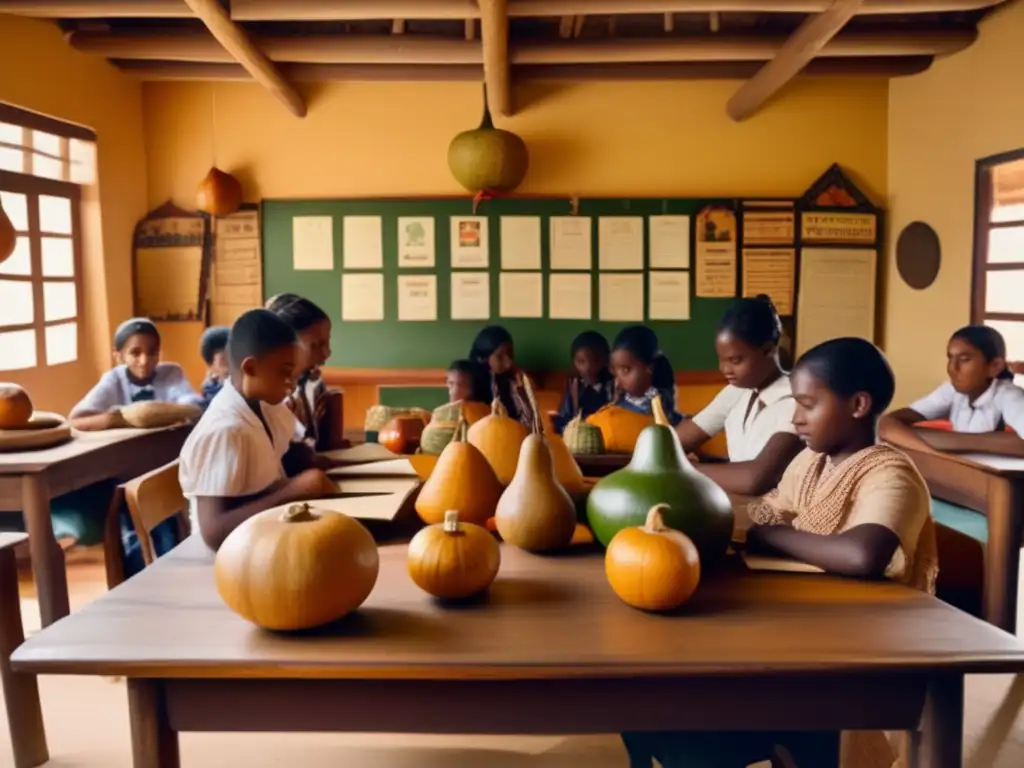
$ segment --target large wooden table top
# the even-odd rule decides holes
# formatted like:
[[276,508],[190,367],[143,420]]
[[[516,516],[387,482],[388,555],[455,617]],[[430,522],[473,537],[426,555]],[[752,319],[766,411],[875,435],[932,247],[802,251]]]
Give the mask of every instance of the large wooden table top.
[[151,567],[93,603],[29,639],[12,657],[19,671],[157,678],[316,678],[398,680],[450,679],[545,679],[674,676],[850,674],[862,670],[880,674],[941,670],[953,673],[1024,671],[1024,647],[1012,636],[924,594],[890,583],[867,583],[816,575],[751,573],[736,566],[705,580],[689,607],[674,615],[648,615],[622,604],[606,583],[602,555],[587,547],[558,556],[535,556],[503,545],[501,571],[487,599],[457,608],[444,607],[420,591],[407,575],[404,545],[382,547],[380,576],[371,597],[357,613],[328,628],[304,634],[274,634],[257,629],[226,609],[213,585],[212,556],[195,535]]
[[[54,465],[100,451],[125,448],[149,447],[151,438],[155,435],[165,435],[172,439],[177,435],[183,441],[191,429],[191,425],[156,429],[141,429],[129,428],[87,432],[73,430],[72,440],[50,448],[10,452],[0,452],[0,475],[14,475],[40,472]],[[117,475],[116,467],[113,476]]]

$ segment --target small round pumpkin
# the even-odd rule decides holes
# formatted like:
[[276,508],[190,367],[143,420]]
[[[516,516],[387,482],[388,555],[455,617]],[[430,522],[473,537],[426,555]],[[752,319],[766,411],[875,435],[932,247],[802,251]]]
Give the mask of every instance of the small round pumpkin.
[[16,244],[16,232],[12,222],[4,210],[0,202],[0,263],[4,262],[13,254]]
[[407,564],[410,576],[421,589],[438,598],[448,599],[468,597],[487,589],[495,579],[500,565],[500,547],[491,533],[479,525],[459,523],[459,511],[451,510],[445,512],[443,523],[429,526],[418,532],[410,542],[407,554]]
[[338,512],[317,510],[304,503],[269,510],[250,518],[232,532],[221,545],[215,560],[215,580],[220,595],[231,610],[260,627],[272,630],[297,630],[313,628],[339,619],[360,606],[369,595],[377,579],[379,568],[378,550],[370,533],[358,521]]
[[696,546],[686,535],[665,525],[661,510],[668,510],[668,505],[660,504],[650,509],[644,526],[624,528],[615,535],[608,546],[605,559],[606,576],[614,592],[626,603],[636,608],[649,611],[663,611],[677,608],[688,600],[697,588],[700,578],[700,561]]
[[238,211],[241,205],[243,195],[240,182],[233,176],[213,166],[200,184],[197,193],[197,208],[201,211],[216,216],[226,216]]
[[9,383],[0,383],[0,429],[15,429],[22,428],[30,422],[34,409],[31,400],[23,388],[17,384]]
[[377,442],[392,452],[398,454],[412,454],[419,448],[421,438],[425,425],[422,416],[409,414],[397,416],[387,423],[379,430]]

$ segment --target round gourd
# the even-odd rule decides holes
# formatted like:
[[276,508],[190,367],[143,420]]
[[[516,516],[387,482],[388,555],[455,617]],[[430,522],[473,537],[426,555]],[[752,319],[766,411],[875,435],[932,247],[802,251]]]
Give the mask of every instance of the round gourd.
[[470,192],[493,191],[507,192],[513,190],[521,183],[527,172],[529,159],[526,144],[520,137],[509,131],[495,128],[487,104],[485,91],[483,120],[478,128],[460,133],[451,142],[448,152],[448,165],[455,179]]
[[34,408],[30,398],[23,388],[16,384],[10,383],[0,383],[0,429],[16,429],[21,428],[28,424],[32,416]]
[[378,576],[379,558],[376,545],[370,533],[358,521],[338,512],[317,510],[308,504],[295,504],[284,510],[272,509],[250,518],[233,531],[221,545],[215,560],[215,578],[218,591],[229,608],[244,618],[264,628],[274,630],[298,630],[316,627],[339,619],[360,606],[370,594]]
[[407,554],[407,566],[412,580],[424,591],[438,598],[464,598],[478,593],[489,587],[497,575],[500,564],[500,548],[493,536],[482,526],[460,523],[458,511],[445,511],[443,523],[432,525],[419,531],[410,542]]
[[520,447],[530,432],[518,421],[510,418],[500,400],[496,398],[493,402],[490,415],[473,424],[469,429],[467,435],[469,443],[476,447],[484,455],[503,485],[510,483],[516,471]]
[[0,263],[4,262],[13,254],[16,244],[16,232],[12,222],[5,212],[0,202]]
[[665,525],[661,512],[668,509],[667,505],[656,505],[649,510],[644,527],[626,527],[617,533],[608,546],[605,558],[606,576],[613,590],[620,599],[636,608],[649,611],[663,611],[677,608],[688,600],[696,589],[700,579],[700,559],[695,545],[687,536]]
[[444,448],[427,480],[422,487],[415,503],[415,509],[425,523],[434,524],[442,522],[447,511],[453,509],[458,510],[463,521],[484,526],[487,519],[493,516],[502,492],[502,487],[491,466],[483,454],[465,439],[465,422],[460,422],[450,443]]
[[396,417],[383,426],[379,431],[377,441],[386,448],[396,454],[407,454],[414,453],[419,446],[421,437],[425,426],[422,417],[415,415],[404,415]]
[[210,169],[207,175],[200,184],[197,193],[197,208],[201,211],[216,216],[226,216],[238,211],[242,201],[242,190],[239,181],[234,177],[214,167]]
[[618,454],[629,454],[633,452],[640,434],[644,429],[654,423],[653,417],[623,408],[617,405],[607,405],[586,419],[588,424],[598,427],[601,431],[604,448],[607,453]]

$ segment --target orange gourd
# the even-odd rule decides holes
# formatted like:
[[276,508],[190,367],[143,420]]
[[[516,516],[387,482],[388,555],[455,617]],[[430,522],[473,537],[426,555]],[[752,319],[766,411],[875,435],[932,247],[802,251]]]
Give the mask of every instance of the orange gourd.
[[12,222],[4,210],[1,202],[0,205],[0,263],[4,262],[13,254],[16,244],[16,232]]
[[10,383],[0,383],[0,429],[16,429],[21,428],[28,424],[32,416],[34,409],[30,398],[23,388],[16,384]]
[[467,434],[468,441],[484,455],[503,485],[510,483],[515,473],[521,445],[530,432],[524,425],[509,417],[499,398],[495,398],[491,407],[491,413],[471,426]]
[[653,416],[638,413],[616,405],[607,405],[586,419],[587,423],[598,427],[601,431],[606,453],[632,454],[640,434],[646,427],[655,424]]
[[472,524],[459,523],[459,511],[449,510],[444,513],[444,523],[432,525],[419,531],[410,542],[407,553],[407,566],[411,579],[424,591],[436,597],[449,599],[467,597],[487,589],[496,577],[500,564],[500,548],[493,535],[483,527]]
[[566,445],[561,436],[547,432],[544,437],[551,454],[557,479],[564,489],[571,494],[583,493],[586,489],[583,474],[578,464]]
[[468,523],[483,525],[493,516],[502,491],[502,487],[490,464],[481,451],[465,440],[466,428],[465,422],[460,420],[452,440],[443,450],[417,498],[415,508],[422,520],[429,524],[441,523],[447,510],[457,510],[462,520]]
[[337,620],[359,607],[369,595],[377,579],[379,568],[378,550],[371,534],[359,522],[341,513],[316,509],[307,504],[294,504],[284,510],[272,509],[257,515],[244,522],[225,539],[216,556],[214,572],[217,589],[229,608],[244,618],[264,628],[274,630],[296,630],[312,628]]
[[605,560],[606,575],[610,585],[618,597],[635,608],[651,611],[662,611],[677,608],[688,600],[697,588],[700,578],[700,561],[697,549],[692,540],[682,532],[666,527],[661,512],[669,509],[668,505],[660,504],[650,508],[644,526],[623,528],[613,538],[607,548]]
[[240,183],[235,177],[214,167],[210,169],[207,175],[200,184],[197,193],[197,208],[201,211],[216,216],[226,216],[238,211],[242,201],[242,191]]
[[410,414],[396,417],[383,426],[378,433],[377,442],[395,454],[412,454],[418,449],[425,425],[422,416]]
[[467,424],[471,426],[482,419],[491,414],[492,406],[482,402],[466,400],[462,402],[461,409],[462,416],[465,420]]

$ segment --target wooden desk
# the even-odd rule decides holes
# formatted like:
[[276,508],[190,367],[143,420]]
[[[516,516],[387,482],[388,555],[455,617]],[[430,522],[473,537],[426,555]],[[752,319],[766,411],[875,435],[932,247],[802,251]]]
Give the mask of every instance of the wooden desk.
[[1020,550],[1024,533],[1024,459],[981,454],[962,454],[951,456],[907,451],[927,482],[933,496],[984,514],[988,519],[988,538],[985,550],[983,614],[987,621],[1012,633],[1016,630],[1016,611],[1018,591]]
[[960,768],[964,674],[1024,672],[1024,646],[1008,634],[926,595],[892,583],[868,583],[829,577],[745,572],[738,567],[705,580],[688,609],[674,615],[648,615],[624,605],[607,586],[601,555],[586,546],[561,556],[535,556],[503,546],[501,570],[487,600],[447,609],[420,591],[407,576],[404,546],[382,547],[380,579],[365,606],[331,628],[291,635],[262,632],[231,613],[221,602],[212,579],[212,556],[196,536],[81,611],[31,637],[13,656],[18,672],[127,676],[135,768],[177,768],[179,731],[328,731],[510,734],[613,733],[625,730],[710,729],[919,729],[916,767]]
[[24,631],[22,623],[14,547],[26,539],[26,535],[19,533],[0,533],[0,680],[2,684],[13,753],[15,768],[34,768],[47,762],[49,758],[37,682],[34,675],[12,672],[9,656],[24,642]]
[[76,432],[71,442],[49,449],[0,454],[0,511],[22,511],[27,531],[35,581],[39,597],[42,626],[47,626],[70,613],[63,553],[54,538],[50,509],[50,499],[97,482],[110,479],[124,481],[159,467],[177,458],[190,426],[155,430],[122,429],[99,432]]

